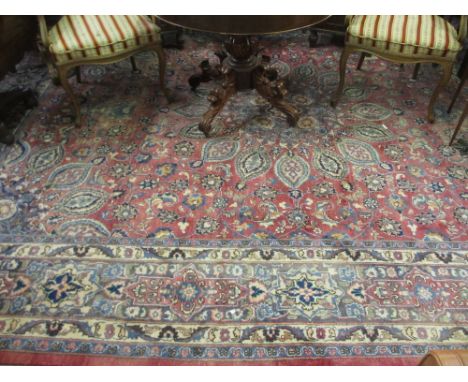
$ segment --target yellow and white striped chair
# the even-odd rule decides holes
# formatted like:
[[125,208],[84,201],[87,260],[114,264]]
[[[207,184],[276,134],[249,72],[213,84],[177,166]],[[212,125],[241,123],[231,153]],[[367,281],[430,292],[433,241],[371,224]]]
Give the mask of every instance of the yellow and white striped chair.
[[50,63],[55,67],[61,84],[70,97],[75,110],[77,127],[81,124],[80,105],[68,81],[68,74],[70,70],[85,64],[110,64],[131,57],[134,70],[136,69],[132,55],[145,50],[152,50],[156,52],[159,62],[159,71],[160,85],[166,97],[170,98],[164,81],[166,61],[162,47],[159,27],[147,16],[109,15],[73,15],[71,16],[64,16],[49,30],[44,16],[38,16],[41,40]]
[[[458,34],[452,25],[441,17],[430,15],[412,15],[408,16],[402,15],[363,15],[359,16],[348,16],[346,20],[348,24],[346,32],[345,46],[340,59],[340,82],[331,106],[336,106],[344,88],[346,65],[349,55],[356,51],[377,56],[384,59],[399,63],[436,63],[441,65],[443,69],[443,75],[433,93],[429,103],[428,118],[430,122],[434,122],[433,106],[441,89],[446,85],[452,75],[452,68],[458,54],[462,48],[462,42],[466,35],[467,27],[467,16],[461,16]],[[362,63],[362,55],[358,68]]]

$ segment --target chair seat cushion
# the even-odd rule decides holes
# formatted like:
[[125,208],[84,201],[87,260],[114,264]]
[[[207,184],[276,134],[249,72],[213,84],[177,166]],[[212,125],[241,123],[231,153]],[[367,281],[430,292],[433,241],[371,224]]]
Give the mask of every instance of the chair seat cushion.
[[392,55],[414,57],[426,57],[430,56],[443,57],[448,60],[453,60],[461,49],[461,45],[457,39],[457,32],[452,25],[441,17],[430,15],[411,15],[407,16],[401,15],[366,15],[352,17],[347,30],[347,43],[360,46],[374,52],[385,52]]
[[133,50],[150,43],[156,43],[160,41],[159,28],[145,16],[111,15],[73,15],[62,17],[59,21],[49,32],[50,50],[59,64],[74,60],[92,60],[109,58]]

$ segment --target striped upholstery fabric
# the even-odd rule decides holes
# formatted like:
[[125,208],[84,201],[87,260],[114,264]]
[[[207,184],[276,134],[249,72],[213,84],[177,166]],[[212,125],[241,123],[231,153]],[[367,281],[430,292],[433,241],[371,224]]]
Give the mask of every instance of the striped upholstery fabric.
[[160,41],[159,28],[145,16],[111,16],[74,15],[62,17],[59,21],[49,32],[50,50],[58,63],[63,63],[73,60],[92,60],[101,57],[109,57],[133,50],[143,45]]
[[453,60],[461,49],[461,45],[457,39],[457,32],[451,24],[439,16],[423,15],[424,16],[413,15],[407,16],[399,15],[369,16],[355,16],[350,20],[346,37],[348,44],[362,46],[371,51],[378,52],[385,52],[399,56],[418,57],[424,57],[431,56],[444,57],[448,60]]

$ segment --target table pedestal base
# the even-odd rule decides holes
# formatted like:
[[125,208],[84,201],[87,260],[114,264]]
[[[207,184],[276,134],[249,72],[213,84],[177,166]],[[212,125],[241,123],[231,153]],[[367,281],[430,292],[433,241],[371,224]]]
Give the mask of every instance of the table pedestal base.
[[204,115],[202,120],[199,125],[199,128],[208,138],[212,129],[211,125],[215,117],[222,109],[230,97],[238,91],[252,89],[256,89],[259,94],[275,107],[286,114],[289,125],[295,125],[299,117],[299,112],[295,107],[284,100],[284,97],[287,93],[284,82],[279,76],[277,70],[270,67],[270,59],[266,56],[260,56],[255,51],[248,36],[232,36],[225,42],[224,47],[227,53],[226,59],[222,62],[221,73],[223,77],[221,87],[211,92],[208,98],[211,104],[209,109]]

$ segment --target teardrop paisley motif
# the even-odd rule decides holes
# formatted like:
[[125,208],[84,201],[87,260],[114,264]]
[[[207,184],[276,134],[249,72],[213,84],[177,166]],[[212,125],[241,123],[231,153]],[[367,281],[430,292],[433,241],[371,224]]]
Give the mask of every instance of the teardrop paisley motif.
[[64,213],[74,215],[85,215],[90,214],[100,209],[104,204],[106,200],[106,193],[98,190],[88,189],[83,190],[79,190],[71,193],[66,196],[65,197],[58,206],[59,210]]
[[358,124],[360,125],[355,125],[351,127],[353,131],[354,136],[358,136],[363,139],[367,141],[374,142],[389,141],[395,139],[394,134],[387,128],[383,125],[371,124]]
[[48,187],[58,189],[66,189],[74,187],[79,185],[85,181],[89,174],[92,165],[87,163],[70,163],[59,167],[53,171],[50,175],[48,179]]
[[351,112],[358,117],[363,119],[370,120],[382,120],[388,118],[392,114],[391,110],[387,109],[384,107],[376,104],[370,103],[359,103],[351,107]]
[[218,139],[213,139],[209,141],[204,145],[202,153],[202,157],[204,161],[209,162],[215,162],[229,160],[235,156],[238,151],[240,146],[238,141],[222,138]]
[[21,161],[29,155],[30,151],[30,147],[28,143],[23,141],[19,141],[12,145],[5,159],[5,165],[8,166],[17,163]]
[[332,178],[337,179],[341,179],[345,177],[348,173],[348,169],[346,163],[337,155],[329,151],[317,149],[315,153],[314,162],[314,166],[325,175]]
[[59,163],[63,158],[64,153],[61,145],[56,145],[58,146],[51,147],[40,151],[32,155],[29,161],[29,168],[34,172],[40,172],[45,170]]
[[337,144],[338,149],[345,159],[356,165],[372,165],[377,164],[380,162],[378,154],[374,148],[370,144],[353,139],[349,139],[345,138]]
[[308,179],[310,171],[310,167],[306,161],[302,158],[300,156],[288,153],[283,155],[275,164],[275,173],[278,178],[287,186],[294,189],[299,187]]
[[69,236],[94,237],[105,237],[110,236],[110,233],[104,224],[92,219],[78,219],[62,224],[59,229],[58,233],[63,236]]
[[240,177],[245,181],[252,179],[266,172],[270,168],[271,164],[269,157],[263,148],[253,148],[241,153],[236,159],[235,164],[236,170]]

